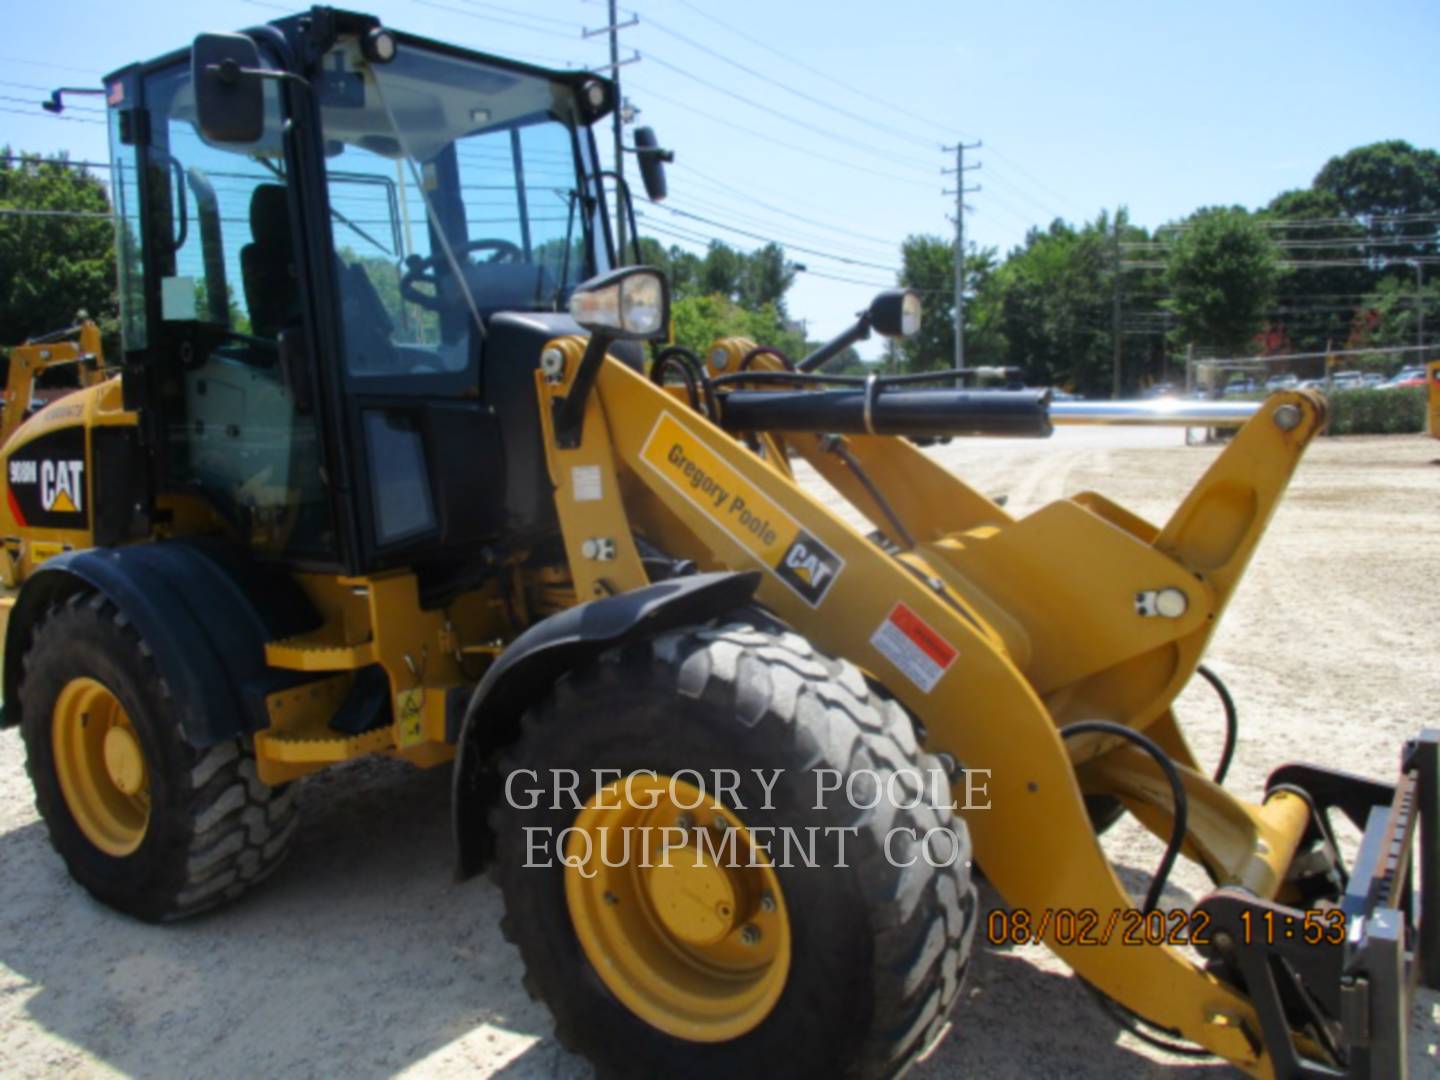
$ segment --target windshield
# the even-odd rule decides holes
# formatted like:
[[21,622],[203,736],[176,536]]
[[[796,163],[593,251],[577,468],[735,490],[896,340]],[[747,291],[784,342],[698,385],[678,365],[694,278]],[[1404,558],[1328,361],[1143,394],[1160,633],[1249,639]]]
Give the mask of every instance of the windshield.
[[356,375],[402,375],[461,371],[471,364],[488,315],[504,310],[562,310],[574,285],[609,267],[596,223],[602,220],[588,131],[577,122],[573,92],[567,84],[406,44],[388,65],[368,65],[353,42],[340,43],[327,57],[319,84],[335,251],[348,367]]

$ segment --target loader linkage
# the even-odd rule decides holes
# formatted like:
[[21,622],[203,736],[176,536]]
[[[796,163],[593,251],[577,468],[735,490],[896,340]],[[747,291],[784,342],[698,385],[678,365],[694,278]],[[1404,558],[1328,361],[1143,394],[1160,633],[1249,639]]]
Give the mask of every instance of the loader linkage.
[[[1440,990],[1440,730],[1428,729],[1405,745],[1398,782],[1392,786],[1317,766],[1293,764],[1275,769],[1267,783],[1267,795],[1282,789],[1304,794],[1315,812],[1308,840],[1330,845],[1327,812],[1337,809],[1364,833],[1359,851],[1338,896],[1308,910],[1261,900],[1234,889],[1221,889],[1204,899],[1196,909],[1209,928],[1209,948],[1219,975],[1247,991],[1257,1012],[1264,1044],[1279,1078],[1404,1076],[1409,1020],[1416,984]],[[1342,1067],[1321,1064],[1291,1037],[1291,1031],[1304,1032]],[[1419,866],[1412,859],[1416,829],[1420,836]]]

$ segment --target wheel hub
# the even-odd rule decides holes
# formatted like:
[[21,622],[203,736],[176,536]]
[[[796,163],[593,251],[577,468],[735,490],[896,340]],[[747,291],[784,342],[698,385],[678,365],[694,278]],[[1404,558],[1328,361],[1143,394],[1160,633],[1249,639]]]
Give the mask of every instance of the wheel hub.
[[735,929],[738,903],[736,884],[731,873],[708,858],[704,851],[694,844],[667,847],[664,860],[649,868],[646,882],[653,907],[664,928],[675,937],[688,944],[699,946],[710,945],[720,941]]
[[145,778],[144,761],[137,738],[131,730],[122,726],[113,726],[105,733],[103,745],[103,757],[110,780],[117,789],[124,794],[133,796],[141,790]]
[[765,852],[734,813],[693,786],[666,776],[633,775],[598,791],[576,817],[564,848],[566,901],[576,937],[597,975],[632,1013],[667,1034],[697,1042],[722,1042],[752,1031],[771,1013],[788,980],[791,951],[789,920],[778,877]]
[[140,847],[148,829],[150,814],[149,776],[142,745],[126,710],[111,690],[96,679],[79,676],[64,685],[56,699],[51,718],[52,749],[56,776],[70,816],[87,840],[105,854],[117,857],[129,856]]

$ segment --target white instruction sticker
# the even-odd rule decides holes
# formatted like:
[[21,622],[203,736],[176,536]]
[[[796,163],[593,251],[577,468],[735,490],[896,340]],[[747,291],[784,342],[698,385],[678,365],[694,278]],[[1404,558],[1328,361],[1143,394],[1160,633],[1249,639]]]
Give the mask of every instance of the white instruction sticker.
[[197,319],[197,302],[196,279],[192,276],[180,275],[161,278],[161,295],[162,319],[166,321],[191,321]]
[[571,467],[571,482],[572,496],[576,502],[589,501],[600,501],[603,497],[602,471],[600,465],[586,465]]
[[870,638],[870,644],[924,692],[929,693],[958,656],[957,650],[904,603],[897,603]]

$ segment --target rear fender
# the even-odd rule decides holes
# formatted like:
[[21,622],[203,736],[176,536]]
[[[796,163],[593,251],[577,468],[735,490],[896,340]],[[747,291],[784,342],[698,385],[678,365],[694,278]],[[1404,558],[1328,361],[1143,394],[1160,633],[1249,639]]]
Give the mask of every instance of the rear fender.
[[10,616],[4,643],[4,726],[20,722],[18,693],[25,654],[46,611],[78,592],[99,592],[114,604],[150,647],[176,709],[177,720],[190,744],[200,749],[268,726],[265,696],[296,680],[295,674],[270,669],[265,663],[264,643],[312,629],[321,622],[308,600],[288,576],[268,570],[239,554],[215,545],[188,540],[68,552],[45,561],[25,582]]

